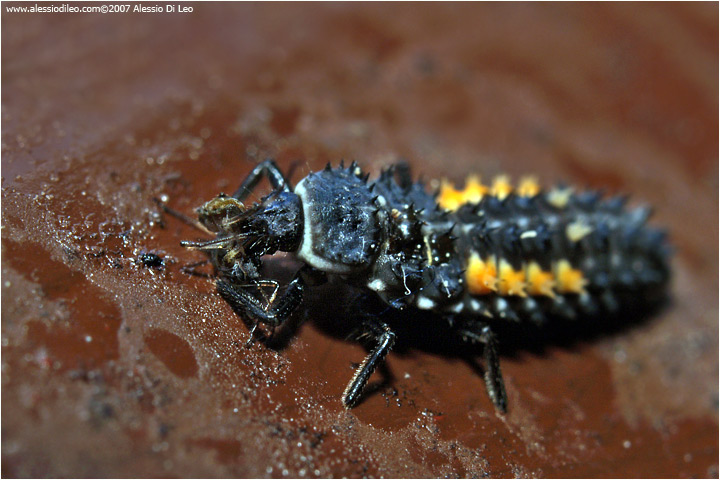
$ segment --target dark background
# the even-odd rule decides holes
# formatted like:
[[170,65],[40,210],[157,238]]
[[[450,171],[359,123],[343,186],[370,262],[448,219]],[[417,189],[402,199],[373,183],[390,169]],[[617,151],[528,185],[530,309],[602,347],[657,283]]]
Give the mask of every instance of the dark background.
[[[189,14],[10,14],[2,4],[2,476],[226,476],[315,477],[556,476],[663,477],[718,476],[718,9],[717,3],[664,4],[193,4]],[[358,160],[370,173],[406,157],[418,175],[461,182],[467,174],[536,174],[546,185],[560,181],[632,195],[632,202],[655,206],[654,223],[668,227],[675,249],[670,303],[644,320],[615,319],[628,325],[602,334],[561,335],[534,343],[505,338],[503,366],[511,406],[506,416],[494,412],[476,365],[454,355],[406,342],[388,357],[386,374],[373,376],[374,389],[355,410],[344,411],[339,397],[364,349],[339,337],[347,291],[332,285],[314,293],[286,330],[279,348],[243,347],[248,331],[204,278],[184,275],[179,268],[203,257],[178,247],[179,240],[203,236],[159,210],[152,199],[165,194],[171,207],[187,213],[220,191],[231,192],[257,161],[272,154],[295,181],[329,161]],[[146,268],[136,260],[147,251],[163,256],[164,268]],[[270,263],[279,276],[293,272],[291,258]],[[418,321],[415,338],[433,338],[427,322]]]

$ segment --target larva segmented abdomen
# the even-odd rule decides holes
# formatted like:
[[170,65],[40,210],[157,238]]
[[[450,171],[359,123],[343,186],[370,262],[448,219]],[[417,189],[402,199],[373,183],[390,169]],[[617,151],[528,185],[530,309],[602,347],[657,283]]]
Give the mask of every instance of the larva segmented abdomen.
[[[645,225],[650,212],[647,208],[625,209],[623,197],[602,200],[596,192],[574,193],[571,188],[559,187],[546,192],[539,190],[534,182],[526,179],[517,190],[498,180],[491,188],[486,186],[479,201],[464,203],[461,196],[467,191],[452,190],[450,207],[442,189],[437,202],[454,213],[459,253],[464,258],[466,291],[465,308],[473,312],[501,318],[543,320],[547,314],[575,317],[579,313],[595,314],[605,311],[614,311],[628,298],[643,297],[661,290],[668,277],[668,248],[664,232]],[[477,189],[478,184],[471,180],[467,185]]]

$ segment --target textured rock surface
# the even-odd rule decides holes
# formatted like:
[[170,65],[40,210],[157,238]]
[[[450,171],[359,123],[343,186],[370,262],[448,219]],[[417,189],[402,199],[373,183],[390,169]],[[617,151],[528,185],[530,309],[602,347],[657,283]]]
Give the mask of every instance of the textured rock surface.
[[[190,14],[2,14],[2,476],[257,476],[261,477],[368,476],[413,477],[444,476],[718,476],[718,433],[718,119],[717,4],[694,4],[196,5]],[[655,223],[667,226],[676,249],[671,303],[651,317],[605,335],[558,335],[540,343],[506,338],[503,365],[511,405],[506,416],[494,412],[476,367],[442,348],[423,348],[422,331],[388,356],[387,369],[370,379],[377,387],[356,409],[344,411],[339,397],[363,348],[343,340],[337,305],[347,293],[333,285],[315,292],[272,350],[257,345],[245,350],[246,328],[204,278],[184,275],[179,268],[203,257],[178,247],[179,240],[202,236],[174,218],[161,216],[152,198],[167,194],[169,205],[187,213],[220,191],[232,192],[254,163],[273,154],[296,180],[329,161],[357,159],[372,173],[403,156],[426,178],[447,177],[458,183],[471,171],[484,175],[536,173],[545,184],[559,180],[628,194],[655,207]],[[296,267],[289,258],[271,264],[277,275],[288,277]]]

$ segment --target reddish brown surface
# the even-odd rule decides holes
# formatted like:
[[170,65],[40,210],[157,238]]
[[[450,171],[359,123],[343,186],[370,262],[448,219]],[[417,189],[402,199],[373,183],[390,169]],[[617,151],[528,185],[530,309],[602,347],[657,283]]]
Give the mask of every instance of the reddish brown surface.
[[[8,14],[2,15],[2,476],[412,476],[718,476],[718,136],[718,5],[696,4],[195,5],[193,14]],[[535,171],[546,184],[560,180],[627,193],[656,206],[655,222],[669,227],[676,250],[671,304],[646,321],[609,335],[517,349],[502,358],[511,406],[506,416],[494,412],[476,368],[449,354],[405,345],[387,359],[389,379],[352,411],[344,411],[338,398],[364,350],[332,333],[340,294],[335,286],[317,290],[294,320],[284,348],[242,347],[248,332],[206,279],[184,275],[179,268],[202,257],[179,248],[178,241],[200,235],[173,218],[162,218],[151,198],[165,194],[174,208],[188,212],[220,191],[230,192],[256,161],[270,154],[287,170],[297,160],[294,180],[332,160],[357,159],[371,173],[404,156],[426,177],[446,176],[458,182],[469,172],[522,174]],[[165,257],[165,269],[143,268],[135,259],[149,250]],[[288,259],[272,266],[286,276],[294,267]]]

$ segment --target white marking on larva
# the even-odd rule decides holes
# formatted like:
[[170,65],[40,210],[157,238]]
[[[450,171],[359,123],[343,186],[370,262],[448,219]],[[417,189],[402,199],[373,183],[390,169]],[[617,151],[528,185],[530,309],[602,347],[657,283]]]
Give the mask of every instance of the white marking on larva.
[[380,195],[378,195],[376,200],[380,206],[384,207],[387,206],[387,202],[384,196]]
[[528,217],[520,217],[517,221],[517,227],[521,229],[525,229],[529,227],[530,221]]
[[557,208],[564,208],[566,207],[573,192],[573,187],[567,187],[564,188],[560,187],[555,187],[546,194],[546,199],[549,203]]
[[471,299],[470,303],[470,307],[473,311],[478,312],[482,310],[482,306],[480,302],[479,301],[475,299]]
[[455,313],[461,313],[464,307],[464,301],[463,303],[462,301],[448,307],[447,310],[448,311]]
[[592,227],[580,221],[576,221],[567,225],[565,231],[566,237],[573,242],[577,242],[593,231]]
[[529,238],[533,238],[537,237],[537,232],[534,230],[530,230],[522,233],[520,236],[521,239]]
[[369,282],[367,286],[372,290],[377,292],[381,292],[385,290],[386,290],[386,284],[380,279],[375,279],[370,282]]
[[460,227],[463,234],[467,235],[471,234],[476,225],[469,223],[470,224],[465,224]]
[[508,308],[508,304],[506,300],[500,297],[499,296],[496,300],[496,309],[500,312],[504,311]]
[[432,265],[433,264],[433,260],[432,249],[430,243],[430,242],[427,236],[423,236],[424,246],[425,244],[426,250],[425,254],[426,253],[428,265]]
[[426,297],[422,296],[418,296],[415,301],[416,306],[420,309],[427,310],[433,309],[435,307],[436,303],[432,300]]
[[[313,249],[312,224],[312,220],[308,214],[304,215],[303,235],[300,247],[296,253],[296,258],[317,269],[328,273],[343,274],[349,273],[353,271],[353,267],[340,263],[331,261],[314,253]],[[305,212],[309,211],[307,199],[307,191],[304,184],[308,176],[296,185],[294,192],[300,198],[303,210]]]

